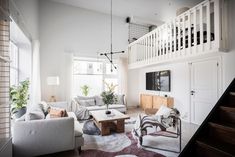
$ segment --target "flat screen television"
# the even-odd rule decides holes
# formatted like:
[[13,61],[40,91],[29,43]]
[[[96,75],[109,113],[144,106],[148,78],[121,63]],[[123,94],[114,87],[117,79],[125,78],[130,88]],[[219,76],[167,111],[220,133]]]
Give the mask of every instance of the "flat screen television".
[[164,71],[159,71],[146,73],[146,90],[150,90],[161,91],[170,92],[171,88],[171,83],[170,85],[171,79],[170,74],[170,70],[166,70]]

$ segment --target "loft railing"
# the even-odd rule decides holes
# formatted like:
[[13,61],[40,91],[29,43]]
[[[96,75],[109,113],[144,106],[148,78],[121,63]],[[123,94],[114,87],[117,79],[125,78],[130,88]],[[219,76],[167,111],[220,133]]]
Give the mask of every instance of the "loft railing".
[[185,12],[169,22],[162,25],[128,45],[128,52],[129,68],[136,68],[146,66],[151,64],[155,64],[173,60],[181,59],[220,51],[226,51],[227,45],[227,4],[226,0],[206,0]]

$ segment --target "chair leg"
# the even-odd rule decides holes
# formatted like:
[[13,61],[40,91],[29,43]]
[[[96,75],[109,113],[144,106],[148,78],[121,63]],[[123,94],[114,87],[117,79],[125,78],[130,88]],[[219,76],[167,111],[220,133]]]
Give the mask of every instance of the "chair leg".
[[82,151],[80,146],[79,148],[78,146],[78,153],[81,154],[81,150]]
[[142,146],[143,139],[141,135],[139,138],[140,146]]

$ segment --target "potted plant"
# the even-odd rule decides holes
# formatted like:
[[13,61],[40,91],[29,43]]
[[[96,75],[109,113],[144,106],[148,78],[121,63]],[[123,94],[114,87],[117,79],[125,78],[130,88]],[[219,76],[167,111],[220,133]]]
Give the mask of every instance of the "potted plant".
[[26,113],[26,109],[27,103],[29,99],[29,81],[27,78],[27,80],[20,82],[21,83],[17,86],[14,85],[10,87],[10,94],[11,108],[11,112],[14,116],[15,118],[19,118],[24,114]]
[[90,88],[88,85],[84,85],[82,86],[81,87],[82,93],[84,96],[88,96]]
[[113,85],[113,83],[109,84],[105,82],[106,87],[107,85],[108,90],[101,93],[101,96],[103,101],[106,106],[106,114],[110,114],[112,112],[110,111],[109,110],[109,105],[114,103],[118,100],[117,99],[115,96],[114,92],[115,88],[117,85]]

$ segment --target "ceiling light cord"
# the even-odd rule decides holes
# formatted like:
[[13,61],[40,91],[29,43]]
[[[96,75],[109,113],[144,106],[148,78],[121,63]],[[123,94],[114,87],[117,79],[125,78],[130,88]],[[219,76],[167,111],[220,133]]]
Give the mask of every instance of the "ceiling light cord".
[[110,14],[111,26],[110,30],[111,34],[110,32],[110,39],[111,37],[110,42],[111,40],[110,46],[111,60],[111,73],[113,71],[112,66],[113,56],[112,58],[113,53],[112,40],[112,0],[111,1],[110,5],[111,3],[111,8],[110,6],[111,10],[110,8]]

